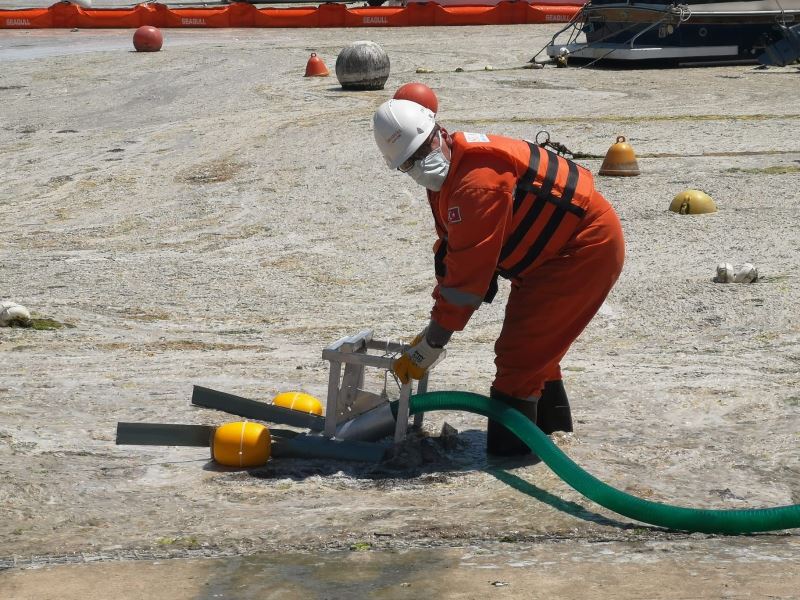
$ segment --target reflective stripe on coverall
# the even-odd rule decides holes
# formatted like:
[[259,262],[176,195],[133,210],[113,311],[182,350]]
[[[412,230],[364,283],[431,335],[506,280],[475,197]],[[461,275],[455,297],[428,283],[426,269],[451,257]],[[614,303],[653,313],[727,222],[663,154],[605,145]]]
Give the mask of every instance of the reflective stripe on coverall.
[[462,330],[483,299],[490,301],[497,274],[512,281],[502,332],[495,345],[497,374],[493,385],[498,391],[520,399],[539,394],[546,380],[560,379],[560,360],[596,313],[621,272],[624,256],[622,228],[612,207],[594,188],[592,174],[578,165],[527,141],[459,132],[454,134],[450,170],[441,192],[428,192],[439,238],[434,247],[437,281],[431,318],[453,332]]

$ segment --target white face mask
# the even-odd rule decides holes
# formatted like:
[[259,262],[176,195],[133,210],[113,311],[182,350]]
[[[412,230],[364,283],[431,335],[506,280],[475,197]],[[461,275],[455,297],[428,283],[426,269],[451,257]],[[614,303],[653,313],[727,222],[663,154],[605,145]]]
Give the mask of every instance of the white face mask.
[[439,147],[420,160],[415,162],[413,166],[408,173],[418,184],[432,191],[436,192],[440,191],[448,173],[450,166],[450,161],[445,157],[442,149],[444,144],[440,132],[439,135]]

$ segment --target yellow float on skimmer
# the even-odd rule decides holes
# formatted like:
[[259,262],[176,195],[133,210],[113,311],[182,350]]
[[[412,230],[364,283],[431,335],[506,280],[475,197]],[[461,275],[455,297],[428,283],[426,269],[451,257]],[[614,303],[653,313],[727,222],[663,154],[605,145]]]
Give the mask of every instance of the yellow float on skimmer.
[[211,442],[211,456],[214,461],[224,466],[237,467],[253,467],[265,465],[270,456],[271,446],[271,436],[267,427],[261,424],[246,421],[223,424],[215,429]]
[[276,396],[273,400],[273,405],[289,409],[320,416],[323,412],[322,403],[316,398],[308,394],[301,392],[284,392]]

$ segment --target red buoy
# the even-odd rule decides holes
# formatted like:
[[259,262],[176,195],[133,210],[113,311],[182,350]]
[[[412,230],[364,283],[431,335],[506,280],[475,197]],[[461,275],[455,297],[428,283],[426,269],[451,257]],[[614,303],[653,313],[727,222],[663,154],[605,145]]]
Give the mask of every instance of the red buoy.
[[141,26],[135,31],[133,38],[133,45],[137,52],[155,52],[161,49],[163,42],[163,38],[162,34],[158,28],[151,26]]
[[322,77],[329,75],[329,71],[323,60],[316,55],[317,54],[312,52],[306,66],[305,77],[318,76]]
[[417,82],[413,82],[402,85],[394,94],[394,99],[401,99],[415,102],[427,108],[436,114],[438,110],[438,100],[436,95],[431,88],[424,84]]

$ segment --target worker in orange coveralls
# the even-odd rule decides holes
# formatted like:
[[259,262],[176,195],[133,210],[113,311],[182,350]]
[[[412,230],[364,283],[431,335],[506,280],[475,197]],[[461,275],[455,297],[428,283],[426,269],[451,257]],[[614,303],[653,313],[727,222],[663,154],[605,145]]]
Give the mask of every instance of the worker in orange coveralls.
[[[389,167],[408,174],[426,189],[438,236],[434,249],[437,282],[430,323],[394,365],[394,373],[404,382],[422,377],[443,351],[453,332],[462,330],[482,302],[491,302],[497,290],[498,275],[512,281],[501,334],[495,344],[496,375],[489,395],[521,411],[547,434],[557,431],[572,431],[572,416],[560,373],[560,362],[570,346],[595,315],[620,274],[624,259],[624,242],[620,222],[610,203],[595,189],[590,171],[531,142],[498,136],[463,132],[449,133],[435,121],[434,113],[413,101],[391,99],[380,106],[373,118],[375,140]],[[499,456],[526,455],[531,450],[506,428],[490,418],[487,429],[487,454]]]

